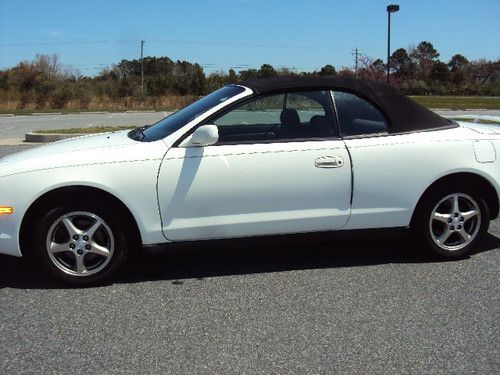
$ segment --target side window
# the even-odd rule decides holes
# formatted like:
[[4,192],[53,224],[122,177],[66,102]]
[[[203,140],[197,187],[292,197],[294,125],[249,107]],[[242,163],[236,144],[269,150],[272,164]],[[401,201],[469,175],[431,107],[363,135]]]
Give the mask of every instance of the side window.
[[219,144],[259,142],[267,142],[291,140],[306,140],[312,138],[322,138],[336,135],[334,129],[333,105],[328,91],[312,91],[306,92],[283,93],[265,96],[260,96],[233,109],[212,121],[219,129]]
[[[306,123],[310,121],[313,116],[326,116],[325,109],[320,103],[312,98],[296,93],[288,93],[286,100],[286,104],[287,108],[293,108],[297,110],[301,123]],[[313,96],[313,97],[317,95],[317,91],[309,94]]]
[[339,119],[340,124],[339,124],[341,135],[346,136],[383,133],[387,131],[387,121],[383,115],[375,106],[363,99],[353,94],[344,92],[333,92],[335,104]]

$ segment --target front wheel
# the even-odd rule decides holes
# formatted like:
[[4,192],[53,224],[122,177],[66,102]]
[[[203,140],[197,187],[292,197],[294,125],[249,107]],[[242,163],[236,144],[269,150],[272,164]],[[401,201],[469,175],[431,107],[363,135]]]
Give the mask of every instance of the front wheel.
[[108,280],[123,267],[128,255],[128,246],[121,223],[104,209],[98,206],[88,205],[83,206],[67,204],[52,210],[42,217],[37,227],[35,238],[35,253],[52,275],[64,281],[80,285],[89,285]]
[[488,229],[489,223],[489,217],[488,208],[484,200],[476,193],[466,188],[456,190],[440,189],[429,196],[423,204],[418,215],[415,229],[418,235],[432,252],[446,258],[452,259],[465,256],[474,250]]

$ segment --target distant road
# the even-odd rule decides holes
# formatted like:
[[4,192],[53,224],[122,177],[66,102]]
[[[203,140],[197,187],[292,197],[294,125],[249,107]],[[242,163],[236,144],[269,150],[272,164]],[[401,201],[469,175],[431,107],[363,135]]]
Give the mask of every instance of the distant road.
[[[95,113],[56,115],[29,116],[0,117],[0,139],[20,138],[24,138],[24,134],[36,130],[74,128],[100,126],[114,126],[133,125],[140,126],[155,123],[171,113],[172,112],[141,112],[137,113]],[[439,114],[446,117],[452,117],[475,114],[489,116],[500,116],[500,110],[486,110],[446,111],[435,111]]]
[[118,126],[133,125],[140,126],[155,123],[173,112],[141,112],[139,113],[94,113],[78,114],[54,115],[30,116],[32,115],[9,117],[0,117],[0,138],[24,138],[25,133],[37,130],[73,128],[78,128],[100,126]]

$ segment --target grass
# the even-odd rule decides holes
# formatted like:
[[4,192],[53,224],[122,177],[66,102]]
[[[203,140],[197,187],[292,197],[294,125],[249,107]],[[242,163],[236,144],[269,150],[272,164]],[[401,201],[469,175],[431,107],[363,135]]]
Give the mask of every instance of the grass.
[[500,97],[467,96],[410,96],[411,99],[426,107],[434,109],[450,109],[454,110],[477,109],[493,109],[497,110],[500,109]]
[[93,134],[109,132],[127,130],[133,129],[137,127],[130,124],[130,126],[125,126],[103,127],[98,127],[76,128],[60,129],[38,130],[34,131],[34,133],[41,134]]

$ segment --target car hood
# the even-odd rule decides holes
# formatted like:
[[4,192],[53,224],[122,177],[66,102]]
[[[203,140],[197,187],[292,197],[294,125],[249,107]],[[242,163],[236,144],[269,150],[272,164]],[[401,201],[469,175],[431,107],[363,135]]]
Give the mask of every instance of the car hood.
[[142,160],[160,159],[166,151],[166,146],[162,141],[146,143],[134,141],[127,136],[128,131],[115,132],[78,137],[47,144],[0,159],[0,177],[13,174],[24,173],[37,170],[60,168],[83,165],[124,162]]

